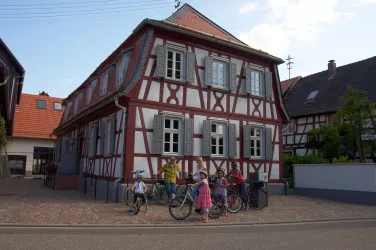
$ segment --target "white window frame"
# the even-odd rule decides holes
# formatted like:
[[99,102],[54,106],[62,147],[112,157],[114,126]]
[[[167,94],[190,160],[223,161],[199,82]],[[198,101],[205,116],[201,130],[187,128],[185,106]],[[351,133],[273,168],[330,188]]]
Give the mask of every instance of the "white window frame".
[[[250,81],[251,87],[250,85],[251,93],[252,95],[257,96],[265,96],[264,76],[264,72],[263,71],[251,68],[249,73]],[[257,85],[256,87],[255,77],[252,77],[253,74],[259,74],[259,89],[257,92]]]
[[[227,138],[227,129],[228,127],[226,123],[218,122],[213,122],[212,120],[210,131],[211,131],[210,144],[210,150],[211,156],[216,157],[225,157],[226,155],[227,143],[228,145]],[[223,142],[222,147],[222,154],[219,153],[219,147],[220,147],[219,143],[221,137]],[[215,148],[216,146],[216,152],[214,155],[213,150],[213,138],[215,138],[216,143]],[[222,133],[218,133],[218,126],[222,126],[223,128]],[[216,133],[212,132],[213,125],[216,126]]]
[[[250,128],[250,155],[251,159],[264,159],[264,152],[263,147],[265,147],[266,146],[261,144],[263,144],[263,136],[264,138],[263,129],[265,128],[261,127],[259,127],[255,126]],[[256,136],[256,130],[259,130],[259,136]],[[258,156],[257,152],[257,148],[258,149],[260,150],[260,154]],[[257,141],[259,141],[260,142],[259,147],[257,147]],[[252,141],[254,146],[252,147]],[[253,153],[252,155],[252,150],[253,148]],[[254,130],[254,133],[251,132]]]
[[[53,106],[55,111],[62,111],[63,107],[62,109],[62,103],[60,102],[55,102],[57,101],[53,102]],[[56,104],[60,105],[60,108],[56,108]]]
[[[183,124],[183,119],[179,117],[169,116],[163,118],[163,154],[166,155],[180,155],[182,151],[182,146],[183,140],[182,142]],[[174,144],[173,140],[173,136],[174,134],[178,134],[178,143],[177,141],[178,147],[178,152],[173,152],[173,144]],[[170,133],[170,140],[168,143],[170,144],[169,151],[165,151],[165,142],[166,144],[165,137],[166,133]],[[178,121],[179,125],[179,129],[174,129],[173,126],[174,121]],[[166,120],[170,120],[170,128],[166,128],[165,126],[166,124]]]
[[[184,82],[182,81],[186,80],[184,78],[185,73],[184,69],[185,61],[185,51],[177,49],[173,49],[168,47],[166,49],[166,70],[165,74],[166,78],[167,79]],[[180,60],[180,78],[176,78],[176,54],[180,54],[181,55]],[[173,53],[172,64],[172,68],[169,68],[168,65],[169,57],[168,59],[169,52],[171,52]],[[168,73],[169,69],[172,70],[172,76],[170,77],[168,77]]]
[[101,96],[105,95],[107,93],[108,79],[108,69],[107,69],[102,73],[101,77],[100,82],[101,80]]
[[[228,63],[224,61],[213,58],[212,71],[212,87],[223,89],[228,89]],[[220,86],[219,82],[220,76],[219,66],[220,64],[223,65],[223,86]],[[214,72],[215,66],[213,65],[217,64],[218,65],[217,68],[216,73]],[[215,81],[216,78],[216,83]]]

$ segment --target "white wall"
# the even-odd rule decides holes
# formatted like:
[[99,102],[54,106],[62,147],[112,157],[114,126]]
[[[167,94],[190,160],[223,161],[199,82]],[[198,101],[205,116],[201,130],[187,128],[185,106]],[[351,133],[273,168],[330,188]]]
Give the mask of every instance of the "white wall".
[[298,164],[294,165],[294,170],[295,188],[311,188],[320,189],[343,190],[376,192],[376,164],[366,164]]
[[49,139],[39,139],[19,138],[13,138],[8,141],[7,140],[7,145],[6,147],[8,156],[9,155],[23,155],[27,157],[26,162],[26,172],[32,171],[33,161],[34,147],[41,147],[54,148],[54,146],[55,140]]

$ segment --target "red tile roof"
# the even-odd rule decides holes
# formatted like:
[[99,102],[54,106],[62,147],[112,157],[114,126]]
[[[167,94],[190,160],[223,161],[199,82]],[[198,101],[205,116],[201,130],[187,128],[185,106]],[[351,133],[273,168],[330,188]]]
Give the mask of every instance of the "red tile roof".
[[289,87],[293,87],[297,81],[302,77],[300,76],[296,76],[298,77],[294,77],[290,79],[283,81],[280,83],[282,91],[282,94],[284,94]]
[[[61,111],[54,110],[54,102],[62,102],[62,98],[51,97],[44,95],[22,94],[22,96],[20,104],[16,106],[14,127],[13,130],[13,137],[42,138],[49,139],[52,132],[54,128],[58,126],[62,116],[63,112]],[[46,109],[37,109],[37,100],[46,100]],[[56,138],[54,135],[52,138]]]

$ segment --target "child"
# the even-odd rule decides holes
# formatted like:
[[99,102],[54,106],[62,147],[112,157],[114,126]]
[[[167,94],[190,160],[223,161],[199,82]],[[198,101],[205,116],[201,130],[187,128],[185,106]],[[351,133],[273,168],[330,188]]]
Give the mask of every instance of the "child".
[[145,197],[145,193],[147,190],[147,188],[144,182],[142,181],[143,177],[142,173],[137,172],[136,175],[137,180],[134,183],[131,190],[134,192],[133,206],[133,210],[135,208],[135,204],[138,197],[140,194],[143,204],[144,202],[146,207],[145,212],[148,212],[148,205]]
[[227,205],[228,207],[227,200],[227,190],[228,184],[227,179],[224,177],[225,175],[223,168],[216,171],[218,176],[215,180],[215,194],[222,196],[223,200],[224,198],[225,211],[224,216],[228,216],[227,211]]
[[204,171],[200,171],[200,177],[201,181],[194,184],[188,184],[193,187],[199,185],[200,185],[199,192],[198,196],[196,200],[196,208],[202,209],[203,211],[203,215],[204,216],[200,217],[200,221],[202,221],[206,223],[208,222],[208,218],[209,208],[213,207],[212,206],[212,202],[211,199],[210,190],[207,178],[208,176],[206,172]]

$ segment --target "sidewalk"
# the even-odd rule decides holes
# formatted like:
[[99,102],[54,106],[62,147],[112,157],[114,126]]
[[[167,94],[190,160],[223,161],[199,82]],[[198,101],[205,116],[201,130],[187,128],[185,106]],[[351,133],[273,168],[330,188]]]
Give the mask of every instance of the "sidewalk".
[[[85,197],[82,192],[69,190],[54,190],[45,188],[41,180],[23,179],[0,179],[0,224],[16,223],[21,224],[53,224],[57,225],[66,224],[76,225],[81,224],[96,224],[111,225],[134,224],[190,224],[198,222],[198,216],[194,213],[184,221],[177,221],[170,216],[167,206],[151,205],[149,214],[142,211],[137,216],[133,216],[128,210],[124,203],[111,203],[107,204],[103,201],[94,200],[90,197]],[[269,200],[269,206],[261,211],[250,210],[244,211],[214,220],[210,220],[210,224],[220,224],[227,223],[231,224],[244,223],[262,223],[283,222],[346,219],[376,218],[376,207],[341,203],[298,196],[271,196]]]

